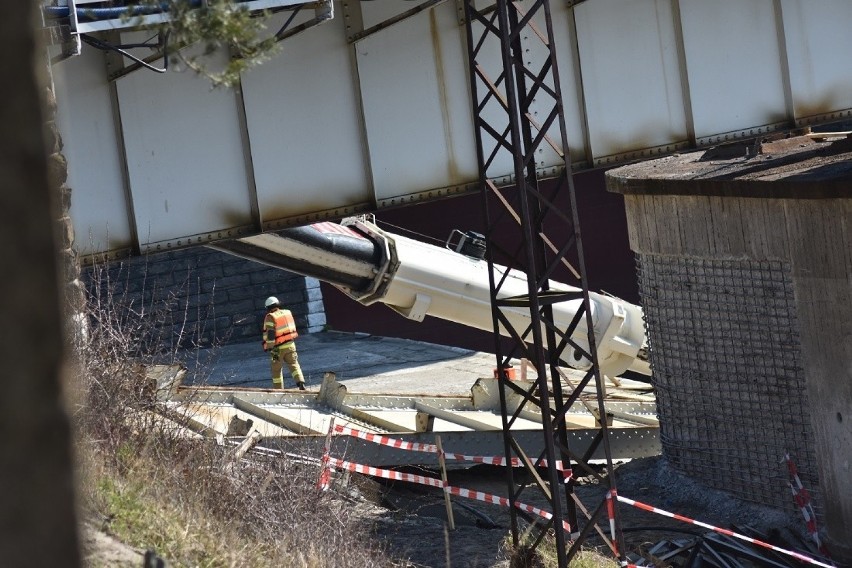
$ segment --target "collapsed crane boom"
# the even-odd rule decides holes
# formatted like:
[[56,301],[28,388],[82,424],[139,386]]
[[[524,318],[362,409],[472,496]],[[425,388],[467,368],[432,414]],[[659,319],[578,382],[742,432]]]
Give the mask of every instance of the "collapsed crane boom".
[[[488,265],[480,256],[473,256],[387,232],[362,217],[338,224],[327,222],[213,244],[216,249],[330,283],[358,302],[366,305],[381,302],[407,318],[422,322],[426,315],[493,332]],[[616,298],[590,293],[591,309],[601,373],[614,376],[629,370],[650,376],[641,307]],[[577,298],[553,304],[554,321],[559,329],[566,330],[582,304],[581,289],[551,281],[548,288],[555,292],[575,293]],[[500,299],[522,297],[529,291],[524,273],[495,265],[495,280],[505,279]],[[530,317],[527,310],[504,310],[516,329],[527,329]],[[588,348],[585,318],[581,318],[571,340],[584,349]],[[577,352],[573,360],[564,362],[573,368],[586,369],[592,364]]]

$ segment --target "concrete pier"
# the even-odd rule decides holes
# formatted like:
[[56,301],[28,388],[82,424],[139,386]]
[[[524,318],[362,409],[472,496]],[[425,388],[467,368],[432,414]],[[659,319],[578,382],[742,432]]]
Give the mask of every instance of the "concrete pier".
[[683,472],[748,499],[793,508],[784,457],[789,453],[811,493],[832,554],[841,563],[852,564],[852,417],[852,140],[843,134],[832,137],[803,136],[761,143],[739,143],[622,167],[607,173],[607,189],[624,195],[631,247],[636,254],[658,398],[663,452]]

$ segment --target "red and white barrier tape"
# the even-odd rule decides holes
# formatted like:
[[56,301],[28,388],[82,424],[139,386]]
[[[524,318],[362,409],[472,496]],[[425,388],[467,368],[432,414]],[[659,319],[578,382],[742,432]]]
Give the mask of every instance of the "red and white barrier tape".
[[[318,485],[325,490],[328,486],[329,467],[336,467],[371,476],[415,483],[440,488],[454,495],[507,507],[511,505],[507,498],[448,485],[440,479],[367,466],[333,458],[328,455],[329,442],[325,444],[323,459],[323,469]],[[614,489],[607,493],[607,508],[612,539],[615,544],[615,500],[619,501],[641,509],[698,526],[790,556],[804,562],[826,568],[836,568],[830,564],[824,563],[797,552],[784,549],[757,539],[724,529],[621,496]],[[334,431],[378,444],[405,450],[439,454],[438,445],[408,442],[395,438],[363,432],[349,427],[336,426],[331,422],[329,434]],[[790,457],[785,455],[792,480],[790,484],[796,502],[803,514],[809,531],[823,554],[826,550],[819,539],[815,516],[810,501],[810,496],[799,479],[796,468]],[[448,459],[503,466],[507,464],[506,458],[500,457],[474,456],[445,452],[444,457]],[[541,509],[515,501],[512,505],[516,508],[549,520],[554,515]],[[572,469],[563,469],[562,462],[558,460],[557,469],[562,472],[567,481],[572,475]],[[519,458],[511,458],[512,467],[520,466]],[[570,533],[570,525],[563,520],[563,529]],[[623,564],[627,568],[633,568],[633,564]]]
[[807,529],[820,552],[827,557],[830,557],[827,550],[821,541],[817,524],[816,516],[811,503],[811,498],[809,493],[800,480],[795,464],[789,454],[785,454],[785,460],[787,464],[789,474],[791,479],[789,483],[793,496],[794,501],[799,508],[804,518]]
[[[513,504],[515,508],[525,511],[532,514],[537,515],[548,520],[551,520],[553,516],[550,512],[515,501]],[[562,524],[564,531],[570,534],[572,533],[570,525],[568,522],[563,520]]]
[[[362,474],[394,480],[415,483],[440,488],[449,493],[467,498],[507,507],[510,505],[510,501],[506,498],[490,494],[447,485],[441,479],[411,474],[367,466],[330,457],[328,462],[331,466]],[[552,519],[553,513],[516,501],[511,505],[520,510],[539,516],[548,520]],[[571,532],[570,525],[563,520],[563,529],[567,532]]]
[[438,453],[437,445],[433,444],[415,443],[377,434],[368,433],[352,428],[338,425],[334,427],[336,432],[355,437],[378,444],[405,450],[430,453]]
[[430,477],[411,474],[390,470],[382,469],[350,462],[330,457],[329,462],[331,466],[362,474],[394,480],[415,483],[440,488],[444,487],[442,480]]
[[[338,425],[334,427],[335,431],[342,434],[351,436],[378,444],[404,450],[431,453],[438,453],[437,445],[410,442],[378,434],[367,433],[353,428]],[[507,466],[507,461],[505,457],[487,456],[475,456],[448,452],[444,452],[445,459],[501,466]],[[565,469],[561,460],[556,462],[557,470],[561,472],[566,481],[573,476],[572,468]],[[511,458],[512,467],[518,467],[522,464],[520,458]],[[547,461],[542,459],[541,466],[546,467]]]
[[366,240],[364,236],[356,232],[347,226],[342,225],[332,222],[318,222],[310,226],[321,233],[334,233]]
[[330,422],[329,429],[326,436],[323,449],[323,453],[321,461],[321,468],[319,477],[316,486],[318,490],[324,491],[329,490],[331,478],[331,470],[329,465],[330,457],[330,447],[331,439],[334,429],[334,418],[332,418]]
[[331,478],[331,469],[328,464],[328,460],[324,459],[316,486],[320,491],[325,491],[330,488]]
[[616,499],[619,501],[647,511],[652,512],[687,523],[702,527],[724,535],[739,539],[792,557],[803,562],[827,568],[835,568],[833,565],[824,563],[797,552],[787,550],[754,538],[739,534],[727,529],[724,529],[667,511],[619,495],[615,495]]
[[[469,455],[445,452],[445,458],[454,460],[500,466],[506,466],[507,461],[504,457],[482,456],[473,456]],[[564,469],[562,460],[556,460],[556,469],[562,474],[566,482],[573,477],[573,470],[570,468]],[[519,467],[523,464],[519,458],[511,458],[512,467]],[[547,467],[547,460],[542,460],[537,464],[533,464],[543,467]]]
[[618,541],[616,537],[615,508],[615,504],[617,496],[617,493],[615,489],[611,489],[606,496],[606,501],[608,517],[610,527],[611,543],[615,556],[619,558]]
[[[454,460],[493,465],[500,466],[507,466],[507,461],[505,457],[493,456],[474,456],[449,452],[445,452],[445,458]],[[522,464],[519,458],[512,458],[511,463],[512,467],[518,467]]]
[[509,507],[511,502],[506,498],[478,491],[471,490],[463,488],[448,486],[448,489],[451,494],[470,499],[484,502],[500,506]]

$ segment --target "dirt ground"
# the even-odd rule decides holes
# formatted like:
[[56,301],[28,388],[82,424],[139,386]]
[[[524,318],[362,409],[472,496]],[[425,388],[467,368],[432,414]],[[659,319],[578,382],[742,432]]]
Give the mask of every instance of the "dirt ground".
[[82,528],[80,537],[84,553],[84,565],[93,568],[105,568],[109,567],[124,568],[137,568],[143,566],[144,558],[144,552],[136,549],[101,531],[98,527],[87,523]]

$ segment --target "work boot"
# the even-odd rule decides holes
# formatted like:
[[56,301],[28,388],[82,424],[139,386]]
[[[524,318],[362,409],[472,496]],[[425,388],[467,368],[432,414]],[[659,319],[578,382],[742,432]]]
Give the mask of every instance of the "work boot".
[[303,382],[298,382],[297,385],[298,389],[302,391],[306,390],[305,383]]

